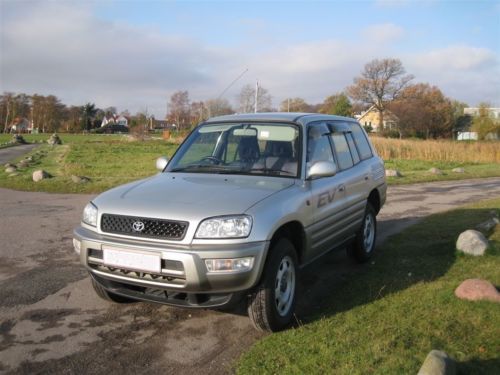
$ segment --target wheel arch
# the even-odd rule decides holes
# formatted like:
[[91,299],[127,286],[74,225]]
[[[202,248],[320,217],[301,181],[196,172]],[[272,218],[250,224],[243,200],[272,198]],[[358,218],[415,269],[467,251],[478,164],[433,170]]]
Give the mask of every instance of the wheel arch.
[[374,209],[376,214],[378,214],[381,208],[381,203],[380,194],[378,190],[377,189],[373,189],[370,193],[367,200],[372,206]]
[[274,233],[271,239],[270,248],[271,248],[282,238],[286,238],[291,241],[294,246],[297,253],[297,257],[300,265],[302,263],[304,250],[306,245],[306,236],[304,228],[302,224],[298,221],[291,221],[281,225]]

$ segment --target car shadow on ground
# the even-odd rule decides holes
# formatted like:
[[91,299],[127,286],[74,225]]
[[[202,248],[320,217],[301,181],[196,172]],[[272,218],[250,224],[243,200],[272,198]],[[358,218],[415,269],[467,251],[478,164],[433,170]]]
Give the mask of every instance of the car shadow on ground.
[[[460,223],[456,223],[457,228],[452,235],[440,232],[439,221],[435,221],[436,225],[429,224],[410,226],[404,234],[406,240],[399,234],[390,235],[382,244],[379,240],[373,259],[363,264],[358,264],[346,255],[346,248],[333,251],[302,270],[299,291],[299,297],[296,312],[297,325],[304,324],[375,301],[386,296],[406,289],[417,283],[433,281],[445,275],[454,262],[456,256],[455,241],[461,231],[469,228],[465,227],[460,229]],[[418,222],[418,218],[407,217],[399,219],[383,221],[378,224],[386,228],[407,227],[409,223]],[[474,215],[488,216],[488,210],[475,210]]]

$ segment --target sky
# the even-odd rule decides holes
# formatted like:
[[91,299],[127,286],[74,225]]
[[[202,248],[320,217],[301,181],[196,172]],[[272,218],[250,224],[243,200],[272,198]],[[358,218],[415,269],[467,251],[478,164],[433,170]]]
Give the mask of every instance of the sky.
[[[270,92],[275,108],[287,97],[300,97],[312,104],[321,103],[327,96],[343,91],[363,69],[364,65],[375,58],[399,58],[407,72],[414,75],[414,83],[427,83],[439,87],[446,96],[476,107],[481,101],[500,107],[500,0],[466,0],[252,1],[164,1],[142,0],[60,1],[0,0],[0,91],[58,96],[66,105],[82,105],[90,101],[102,109],[111,106],[131,112],[146,111],[158,118],[165,118],[169,97],[178,90],[188,90],[191,101],[213,99],[221,95],[235,106],[241,87],[257,82]],[[226,88],[245,71],[231,87]]]

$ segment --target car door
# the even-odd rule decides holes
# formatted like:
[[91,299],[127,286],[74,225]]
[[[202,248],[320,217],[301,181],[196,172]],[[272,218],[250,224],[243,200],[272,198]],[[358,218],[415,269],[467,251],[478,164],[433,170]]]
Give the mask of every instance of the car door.
[[[311,260],[334,247],[337,242],[342,236],[343,229],[339,222],[346,204],[345,199],[345,186],[341,174],[335,174],[337,175],[309,180],[311,195],[311,201],[313,216],[313,223],[308,229],[308,236],[310,247],[310,251],[307,255],[308,260]],[[307,169],[316,162],[321,161],[325,161],[336,162],[334,156],[330,135],[330,131],[326,123],[318,123],[308,126],[306,166]]]
[[341,221],[344,232],[344,239],[352,236],[360,228],[366,205],[368,180],[370,176],[367,163],[362,163],[351,132],[351,129],[347,123],[338,122],[329,124],[331,131],[330,136],[339,171],[338,175],[342,176],[342,182],[344,189],[345,198],[344,199],[343,214]]

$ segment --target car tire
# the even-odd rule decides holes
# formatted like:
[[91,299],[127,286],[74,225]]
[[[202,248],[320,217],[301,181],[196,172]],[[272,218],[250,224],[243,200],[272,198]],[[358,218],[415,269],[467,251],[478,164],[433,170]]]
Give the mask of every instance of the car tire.
[[249,295],[247,309],[248,315],[254,326],[257,330],[273,332],[279,331],[289,326],[294,315],[297,295],[297,283],[298,269],[297,254],[294,246],[287,238],[282,238],[271,248],[261,281],[255,290]]
[[130,303],[135,301],[132,299],[118,295],[108,291],[104,288],[97,282],[91,277],[92,286],[97,295],[101,298],[107,301],[117,303]]
[[375,250],[376,238],[377,230],[376,213],[373,207],[370,203],[367,203],[361,227],[358,231],[354,240],[348,248],[348,254],[359,263],[363,263],[369,260],[372,256]]

